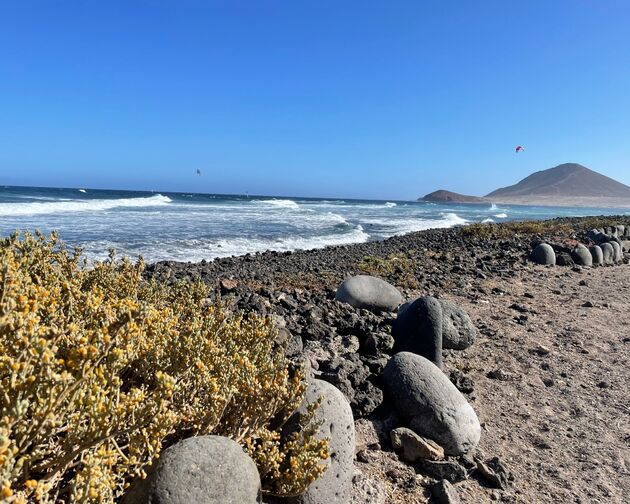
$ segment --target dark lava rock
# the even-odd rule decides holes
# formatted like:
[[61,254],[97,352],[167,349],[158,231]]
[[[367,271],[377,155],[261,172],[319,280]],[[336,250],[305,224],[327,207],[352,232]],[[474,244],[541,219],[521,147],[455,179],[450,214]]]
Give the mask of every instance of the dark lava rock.
[[432,477],[440,480],[444,479],[452,483],[456,483],[467,479],[467,471],[460,463],[455,460],[434,461],[423,459],[425,460],[420,460],[414,464],[420,471]]
[[565,252],[559,252],[556,257],[556,264],[559,266],[571,267],[575,265],[575,264],[569,253]]
[[449,374],[449,378],[450,380],[460,392],[467,393],[472,393],[474,390],[474,383],[472,379],[459,370],[453,369]]
[[441,368],[442,364],[442,336],[443,316],[441,304],[438,300],[432,297],[423,297],[417,299],[399,314],[392,328],[392,332],[395,342],[394,351],[399,352],[410,352],[422,356]]
[[453,485],[448,481],[448,480],[444,479],[431,486],[431,493],[433,500],[436,504],[459,504],[460,500],[458,496],[457,491]]

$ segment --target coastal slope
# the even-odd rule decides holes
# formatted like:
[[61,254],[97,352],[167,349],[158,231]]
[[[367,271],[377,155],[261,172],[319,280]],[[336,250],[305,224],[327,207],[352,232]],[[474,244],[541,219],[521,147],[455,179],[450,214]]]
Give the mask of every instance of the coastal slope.
[[565,163],[552,168],[536,172],[532,174],[513,185],[492,191],[485,197],[496,203],[566,205],[587,206],[630,206],[630,187],[577,163]]
[[488,201],[484,198],[476,196],[465,195],[442,189],[430,193],[421,198],[418,198],[419,201],[438,203],[457,203],[480,204],[488,203]]

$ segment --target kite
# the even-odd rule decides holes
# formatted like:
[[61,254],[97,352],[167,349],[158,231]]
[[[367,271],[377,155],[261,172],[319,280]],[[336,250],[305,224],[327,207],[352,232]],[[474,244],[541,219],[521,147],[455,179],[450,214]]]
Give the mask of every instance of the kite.
[[525,150],[523,146],[519,145],[515,147],[515,153],[517,154],[524,151]]

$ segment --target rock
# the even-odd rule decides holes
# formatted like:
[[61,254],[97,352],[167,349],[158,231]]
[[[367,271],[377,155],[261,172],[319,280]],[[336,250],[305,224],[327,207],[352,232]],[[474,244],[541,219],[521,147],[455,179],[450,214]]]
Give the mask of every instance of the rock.
[[614,247],[609,243],[611,242],[601,243],[600,247],[602,251],[603,259],[603,264],[614,264],[615,251]]
[[424,459],[420,459],[416,464],[419,469],[426,474],[432,477],[440,480],[444,479],[452,483],[456,483],[467,479],[467,470],[461,464],[454,460],[434,461]]
[[464,350],[473,344],[477,335],[477,331],[466,311],[448,300],[439,300],[442,308],[442,347],[447,349]]
[[393,311],[402,301],[402,295],[395,287],[381,279],[372,276],[362,275],[358,275],[350,278],[344,281],[338,289],[336,295],[336,299],[341,302],[347,303],[356,308],[364,308],[369,310],[378,312],[383,311]]
[[481,430],[477,415],[465,398],[441,371],[430,361],[420,356],[407,352],[400,352],[390,359],[384,371],[384,379],[393,404],[400,415],[414,431],[435,441],[444,448],[445,453],[451,455],[460,455],[475,448],[480,438]]
[[222,295],[233,291],[237,288],[238,284],[237,280],[225,278],[219,281],[221,291]]
[[450,380],[460,392],[467,393],[472,393],[474,390],[474,383],[472,379],[461,371],[457,369],[452,369],[449,374],[449,378]]
[[531,254],[532,261],[538,264],[545,265],[556,265],[556,257],[555,253],[553,249],[550,245],[545,243],[542,243],[535,247]]
[[571,267],[575,264],[570,254],[566,252],[560,252],[556,254],[556,263],[558,266],[562,266]]
[[199,436],[183,440],[165,450],[152,468],[146,480],[138,480],[123,500],[124,504],[188,504],[193,502],[197,504],[255,504],[259,502],[260,478],[255,464],[237,443],[230,439],[219,436]]
[[622,251],[627,252],[629,252],[630,250],[630,241],[628,240],[624,240],[621,242],[622,250]]
[[497,456],[485,463],[478,459],[476,460],[477,466],[477,470],[483,479],[496,488],[506,490],[509,484],[509,474],[506,468]]
[[610,244],[613,248],[614,250],[613,261],[615,262],[619,262],[623,260],[623,252],[620,244],[615,241],[611,241]]
[[623,225],[618,225],[616,226],[617,236],[621,238],[622,237],[625,235],[625,226]]
[[[352,494],[352,482],[354,470],[355,438],[354,422],[350,406],[342,393],[336,387],[324,381],[315,379],[310,383],[306,393],[305,404],[313,403],[321,396],[323,401],[316,413],[316,421],[323,422],[318,431],[317,435],[319,439],[328,438],[331,457],[328,461],[328,467],[322,476],[310,485],[306,492],[289,502],[296,504],[340,504],[350,502]],[[304,411],[303,405],[300,410]]]
[[587,247],[579,243],[571,252],[571,256],[575,264],[589,267],[593,265],[593,259],[591,253]]
[[442,336],[443,316],[441,304],[438,300],[432,297],[423,297],[417,299],[397,316],[392,328],[392,335],[395,341],[394,350],[398,352],[411,352],[422,356],[428,359],[441,369],[442,363]]
[[601,247],[598,245],[594,245],[589,248],[592,258],[592,264],[594,265],[598,265],[603,264],[603,253]]
[[443,479],[431,487],[431,494],[435,503],[438,504],[459,504],[460,502],[457,491],[453,485],[447,480]]
[[400,453],[402,459],[408,462],[414,462],[420,459],[439,460],[444,459],[444,452],[443,448],[433,441],[420,436],[413,431],[405,427],[401,427],[391,431],[390,436],[392,447]]

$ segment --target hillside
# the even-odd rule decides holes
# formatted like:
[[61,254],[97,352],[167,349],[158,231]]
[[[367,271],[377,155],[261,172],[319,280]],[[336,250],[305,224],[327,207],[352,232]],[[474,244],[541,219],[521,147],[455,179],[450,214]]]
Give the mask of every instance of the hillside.
[[565,163],[549,169],[535,172],[514,185],[498,189],[485,196],[494,200],[515,197],[532,197],[587,198],[615,198],[630,199],[630,187],[576,163]]
[[424,196],[424,197],[417,199],[421,201],[439,203],[487,203],[487,200],[481,197],[465,195],[445,190],[438,190]]

